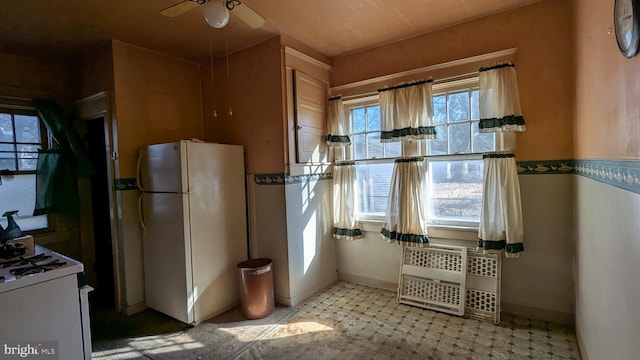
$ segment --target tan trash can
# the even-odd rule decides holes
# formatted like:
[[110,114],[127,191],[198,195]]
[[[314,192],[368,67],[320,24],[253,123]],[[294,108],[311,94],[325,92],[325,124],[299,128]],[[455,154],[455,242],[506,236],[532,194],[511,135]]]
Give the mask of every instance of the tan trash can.
[[257,258],[244,261],[237,264],[239,275],[239,283],[242,312],[247,319],[258,319],[266,317],[273,313],[275,307],[274,302],[272,260],[265,258]]

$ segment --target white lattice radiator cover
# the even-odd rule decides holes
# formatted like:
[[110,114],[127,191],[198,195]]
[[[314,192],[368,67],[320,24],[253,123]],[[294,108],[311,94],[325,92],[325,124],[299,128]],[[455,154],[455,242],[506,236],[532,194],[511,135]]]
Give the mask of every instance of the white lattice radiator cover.
[[500,322],[500,312],[501,258],[500,254],[485,254],[481,251],[469,250],[467,260],[466,299],[465,312],[465,316],[479,319],[492,321],[496,324]]
[[404,247],[403,251],[402,266],[399,282],[398,293],[398,301],[407,304],[458,315],[464,314],[466,293],[465,289],[467,258],[467,249],[463,247],[433,245],[427,248]]
[[500,323],[500,275],[501,259],[498,254],[485,254],[480,251],[454,246],[433,245],[427,248],[403,247],[401,270],[398,288],[398,302],[457,315],[464,315],[468,317]]

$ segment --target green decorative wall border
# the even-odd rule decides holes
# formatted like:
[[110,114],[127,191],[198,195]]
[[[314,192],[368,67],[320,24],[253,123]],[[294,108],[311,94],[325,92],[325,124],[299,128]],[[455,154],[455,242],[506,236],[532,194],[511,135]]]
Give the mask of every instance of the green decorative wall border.
[[274,174],[254,174],[254,182],[259,185],[285,185],[309,182],[310,181],[315,181],[328,180],[332,179],[332,173],[310,174],[304,175],[292,176],[282,173],[276,173]]
[[[552,160],[518,161],[517,166],[519,175],[564,174],[577,174],[616,187],[640,194],[640,160],[578,160],[566,159],[564,160]],[[308,175],[290,176],[284,173],[274,173],[270,174],[254,174],[254,182],[258,185],[285,185],[333,179],[331,173],[312,174]],[[135,178],[114,179],[115,191],[137,190]]]
[[118,191],[138,190],[136,183],[136,178],[123,178],[119,179],[114,179],[114,187],[116,191]]
[[[315,181],[328,180],[332,179],[332,174],[328,173],[292,176],[282,173],[274,173],[272,174],[258,174],[254,175],[254,182],[259,185],[285,185]],[[123,178],[114,180],[114,186],[116,191],[121,191],[138,190],[135,178]]]
[[575,160],[564,159],[566,160],[547,160],[525,161],[517,161],[517,167],[519,175],[542,174],[571,174],[575,173]]

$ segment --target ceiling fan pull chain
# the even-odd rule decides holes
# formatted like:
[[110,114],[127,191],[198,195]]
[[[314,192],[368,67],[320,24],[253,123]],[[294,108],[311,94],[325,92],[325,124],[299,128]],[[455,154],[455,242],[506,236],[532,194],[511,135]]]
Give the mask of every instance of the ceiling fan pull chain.
[[232,115],[230,89],[230,78],[229,59],[228,40],[226,40],[226,55],[227,85],[228,104],[229,108],[228,115],[230,116]]
[[211,35],[209,39],[210,51],[210,58],[211,74],[212,92],[212,96],[213,108],[212,117],[215,118],[217,117],[216,103],[215,94],[214,70],[213,53],[212,46],[212,42]]

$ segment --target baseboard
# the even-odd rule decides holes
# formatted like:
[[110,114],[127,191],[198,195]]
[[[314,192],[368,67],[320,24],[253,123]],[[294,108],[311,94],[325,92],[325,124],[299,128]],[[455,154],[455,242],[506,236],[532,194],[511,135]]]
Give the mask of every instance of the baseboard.
[[125,310],[125,314],[128,316],[138,313],[146,309],[147,307],[145,303],[146,302],[141,302],[131,305],[127,305]]
[[338,272],[338,280],[341,280],[349,282],[367,286],[381,289],[393,291],[397,291],[398,285],[396,282],[390,282],[356,275]]
[[589,360],[589,358],[581,335],[578,327],[577,325],[575,331],[579,349],[580,353],[580,358],[583,360]]
[[575,319],[574,314],[555,311],[551,310],[532,307],[521,305],[502,302],[501,305],[502,314],[508,314],[525,317],[531,319],[550,322],[574,327],[575,323]]
[[240,301],[236,301],[210,314],[205,317],[202,318],[195,321],[192,325],[194,326],[204,321],[211,319],[228,311],[236,307],[237,306],[241,305]]
[[290,307],[292,306],[291,303],[291,299],[292,298],[275,295],[274,296],[274,300],[276,304],[282,305]]

